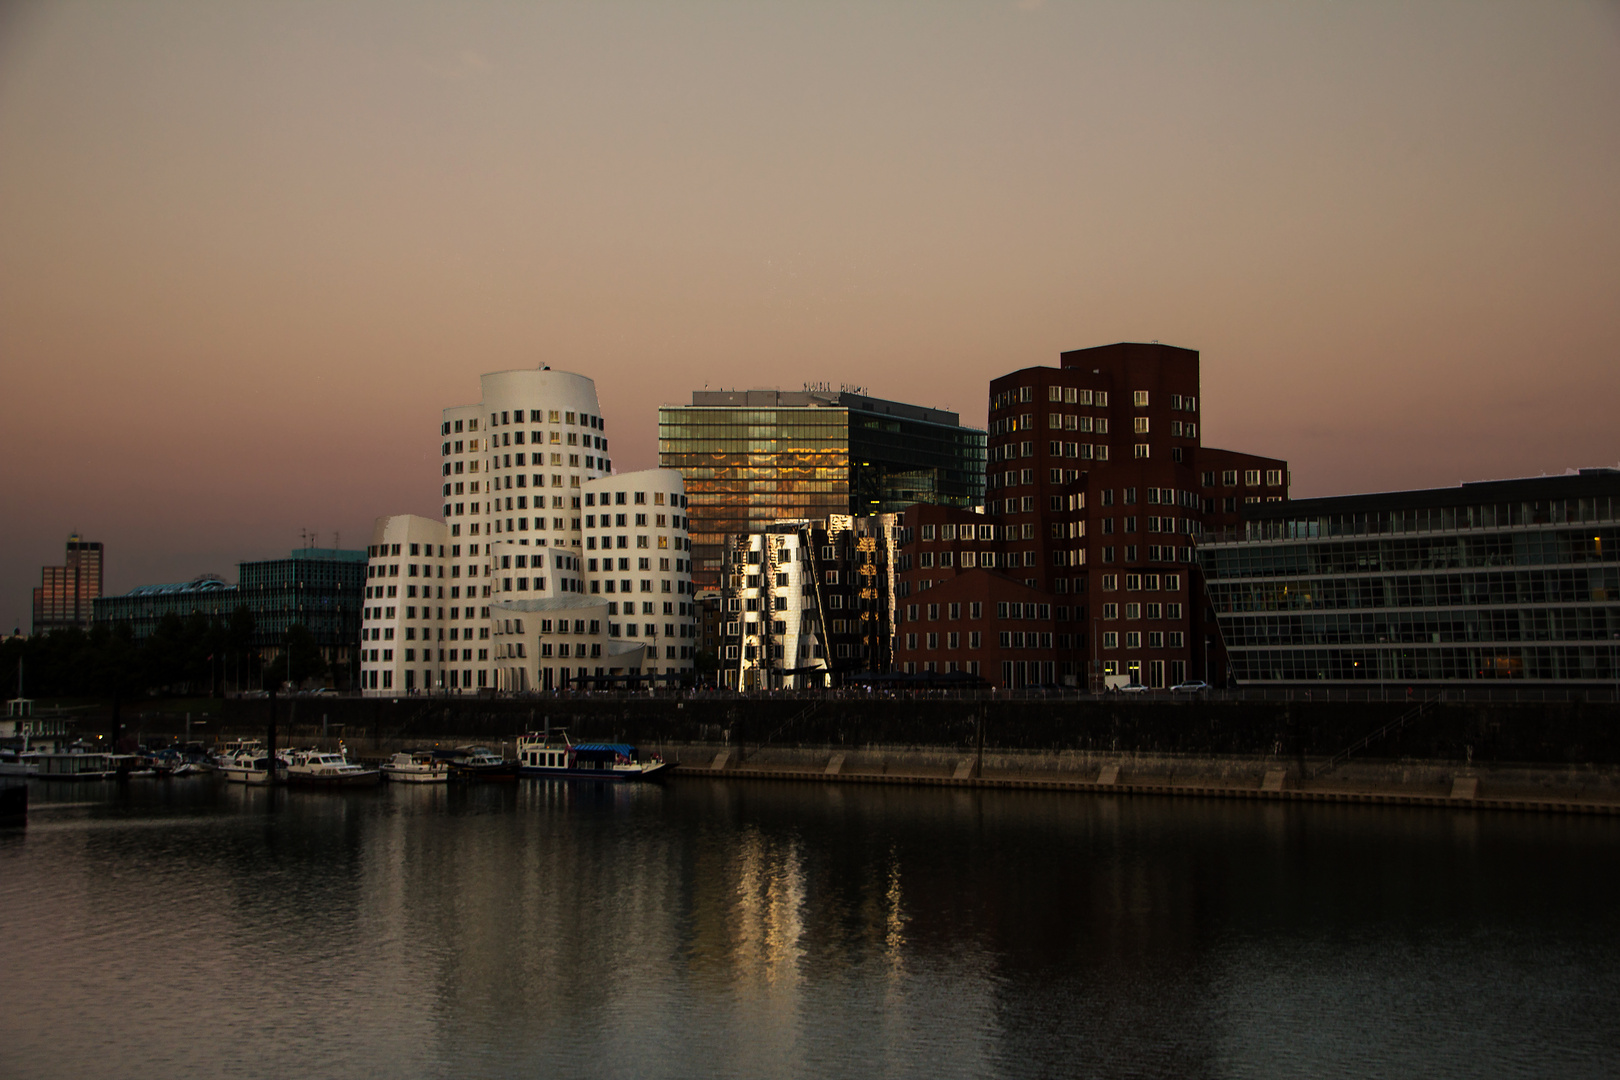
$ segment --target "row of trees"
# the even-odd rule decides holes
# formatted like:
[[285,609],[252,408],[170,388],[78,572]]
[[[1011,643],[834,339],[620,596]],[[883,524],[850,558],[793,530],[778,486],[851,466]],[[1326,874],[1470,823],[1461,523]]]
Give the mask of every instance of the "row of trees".
[[89,631],[72,628],[0,643],[0,686],[6,687],[5,698],[18,696],[19,661],[22,669],[22,691],[31,697],[80,696],[128,697],[150,693],[182,695],[214,694],[321,678],[328,668],[313,637],[302,624],[289,627],[276,658],[265,664],[254,642],[256,627],[252,612],[240,606],[226,618],[164,616],[150,636],[137,642],[128,624],[93,624]]

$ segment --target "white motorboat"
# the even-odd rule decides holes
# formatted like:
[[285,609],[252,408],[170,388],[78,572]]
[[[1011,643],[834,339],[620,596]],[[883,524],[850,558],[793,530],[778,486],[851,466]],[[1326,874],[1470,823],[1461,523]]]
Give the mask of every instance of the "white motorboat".
[[[215,770],[229,782],[262,785],[270,782],[269,758],[261,744],[244,748],[228,756],[223,755],[215,759]],[[284,764],[278,761],[278,768],[284,768]]]
[[450,766],[448,761],[438,758],[430,751],[407,751],[394,754],[390,760],[381,766],[381,772],[388,781],[411,783],[446,783],[450,777]]
[[300,750],[292,753],[285,769],[285,781],[292,786],[325,787],[347,787],[375,785],[383,776],[379,770],[367,768],[347,761],[345,754],[313,750]]

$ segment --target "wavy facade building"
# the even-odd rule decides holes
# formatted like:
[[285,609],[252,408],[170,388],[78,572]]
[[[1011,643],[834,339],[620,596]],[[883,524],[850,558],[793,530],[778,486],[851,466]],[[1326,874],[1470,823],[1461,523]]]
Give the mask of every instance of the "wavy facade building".
[[485,374],[479,403],[445,409],[438,433],[443,521],[406,514],[378,519],[368,554],[362,681],[367,694],[521,692],[591,684],[679,679],[692,668],[695,641],[685,489],[678,473],[658,469],[614,476],[594,382],[585,376],[543,368]]

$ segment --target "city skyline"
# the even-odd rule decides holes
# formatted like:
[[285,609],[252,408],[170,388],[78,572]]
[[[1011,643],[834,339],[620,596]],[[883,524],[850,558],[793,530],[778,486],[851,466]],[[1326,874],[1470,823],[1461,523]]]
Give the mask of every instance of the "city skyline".
[[1033,4],[954,10],[370,6],[300,12],[174,5],[12,5],[0,21],[0,307],[0,438],[11,475],[0,521],[0,623],[27,628],[30,592],[71,531],[106,545],[106,592],[216,572],[296,546],[301,528],[362,548],[379,514],[436,511],[418,479],[440,410],[482,372],[549,364],[596,380],[620,472],[657,466],[657,410],[703,388],[798,390],[803,382],[859,383],[873,395],[951,410],[984,428],[991,377],[1084,347],[1153,339],[1201,351],[1210,441],[1290,460],[1296,497],[1440,486],[1614,464],[1619,224],[1620,137],[1610,119],[1620,81],[1620,15],[1601,4],[1266,9]]

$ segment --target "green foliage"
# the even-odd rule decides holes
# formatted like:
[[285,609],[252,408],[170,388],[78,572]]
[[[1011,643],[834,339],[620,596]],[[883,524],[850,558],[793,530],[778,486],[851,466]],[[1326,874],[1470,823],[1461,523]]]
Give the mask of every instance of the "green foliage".
[[300,688],[308,681],[321,678],[327,673],[328,666],[312,634],[301,624],[295,623],[289,627],[284,635],[280,652],[264,669],[264,684],[267,688],[289,683],[294,688]]
[[231,662],[251,669],[256,658],[252,647],[253,619],[246,611],[239,611],[225,624],[200,615],[185,619],[173,614],[163,619],[150,637],[137,643],[128,624],[94,624],[88,632],[73,627],[0,644],[0,687],[6,687],[5,697],[16,696],[18,660],[23,661],[23,689],[29,697],[93,696],[132,698],[149,692],[163,694],[209,694],[221,691]]

